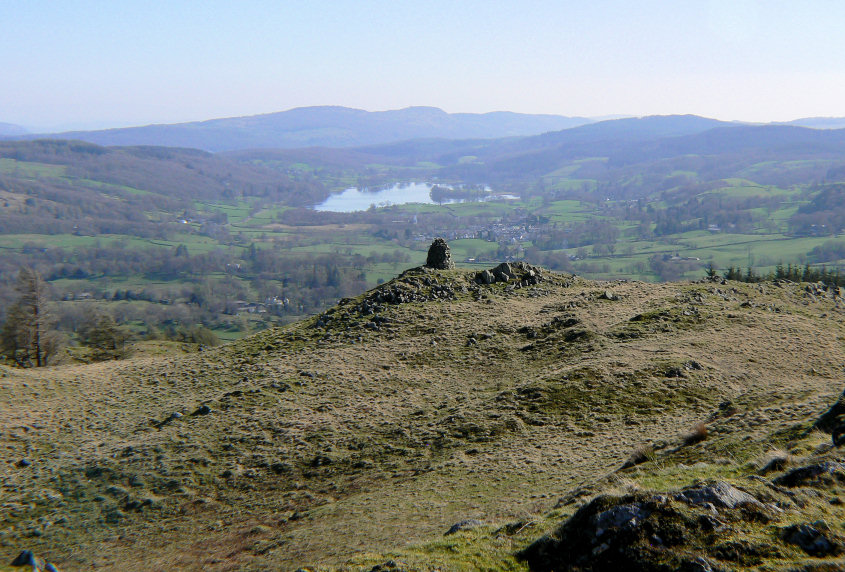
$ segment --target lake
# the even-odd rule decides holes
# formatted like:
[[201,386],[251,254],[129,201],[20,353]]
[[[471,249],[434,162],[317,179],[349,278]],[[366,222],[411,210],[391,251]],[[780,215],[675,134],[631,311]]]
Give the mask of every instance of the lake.
[[[340,193],[332,195],[322,203],[313,207],[316,211],[347,212],[364,211],[374,205],[378,207],[393,205],[413,203],[428,204],[439,204],[432,200],[430,195],[433,185],[425,183],[410,183],[408,184],[397,184],[391,187],[377,191],[370,191],[350,188]],[[485,200],[494,199],[514,200],[519,198],[512,195],[491,195]],[[457,200],[451,200],[442,203],[462,202]]]

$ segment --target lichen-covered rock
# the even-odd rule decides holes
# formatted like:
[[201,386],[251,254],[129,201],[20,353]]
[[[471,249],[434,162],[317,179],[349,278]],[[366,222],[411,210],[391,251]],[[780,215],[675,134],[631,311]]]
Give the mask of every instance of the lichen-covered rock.
[[431,268],[441,270],[447,270],[454,269],[455,265],[451,257],[450,249],[444,238],[436,238],[429,248],[425,266]]
[[538,540],[516,555],[526,561],[533,572],[547,572],[565,570],[621,570],[638,572],[665,571],[716,571],[760,564],[764,558],[780,558],[781,548],[735,537],[736,531],[752,523],[756,525],[770,522],[770,508],[754,496],[726,482],[721,481],[684,489],[676,493],[653,493],[639,492],[619,497],[601,495],[582,507],[553,533]]
[[690,504],[703,505],[709,503],[717,507],[728,508],[735,508],[743,504],[749,504],[757,506],[761,506],[761,502],[751,495],[734,487],[726,482],[722,481],[700,487],[686,489],[674,495],[675,499]]
[[616,295],[610,290],[606,290],[598,297],[601,299],[613,301],[615,301],[619,299],[617,295]]
[[652,512],[647,508],[637,504],[631,504],[629,505],[618,505],[600,514],[596,518],[596,535],[601,536],[606,529],[613,527],[620,528],[625,527],[632,528],[637,526],[639,522],[648,517]]
[[722,569],[702,555],[690,552],[689,545],[704,537],[711,528],[697,511],[683,510],[668,496],[638,493],[621,497],[601,496],[582,507],[554,533],[538,540],[516,555],[527,562],[532,571],[549,572],[556,570],[623,570],[635,572],[682,570],[716,571]]

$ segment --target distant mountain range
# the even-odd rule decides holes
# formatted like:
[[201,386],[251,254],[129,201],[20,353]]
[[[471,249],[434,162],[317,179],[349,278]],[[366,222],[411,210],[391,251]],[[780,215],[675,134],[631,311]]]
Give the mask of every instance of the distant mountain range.
[[680,153],[713,154],[752,148],[831,152],[831,145],[838,149],[845,134],[845,118],[815,117],[768,124],[728,122],[692,115],[680,115],[612,118],[601,121],[589,118],[497,112],[481,114],[449,113],[434,107],[411,107],[398,110],[374,112],[335,106],[297,108],[277,113],[187,123],[33,135],[18,125],[0,122],[0,139],[74,139],[107,146],[159,146],[199,149],[211,152],[234,152],[241,155],[273,154],[274,150],[313,155],[309,150],[328,157],[330,162],[356,163],[374,155],[387,162],[432,161],[444,166],[456,163],[462,157],[475,157],[479,160],[457,167],[457,171],[477,171],[483,162],[485,171],[545,170],[563,159],[602,156],[625,162],[670,156]]
[[483,139],[533,135],[550,131],[556,131],[590,123],[589,118],[495,112],[482,114],[460,113],[451,114],[434,107],[413,107],[397,110],[374,112],[335,106],[297,108],[277,113],[187,123],[111,129],[94,131],[76,131],[32,136],[81,140],[102,145],[148,145],[195,148],[213,152],[246,149],[324,147],[352,147],[388,143],[418,138]]
[[817,129],[840,129],[845,128],[845,117],[811,117],[807,118],[802,118],[787,122],[781,124],[814,128]]
[[9,123],[4,123],[0,122],[0,137],[12,137],[25,135],[29,132],[26,129],[18,125],[13,124]]

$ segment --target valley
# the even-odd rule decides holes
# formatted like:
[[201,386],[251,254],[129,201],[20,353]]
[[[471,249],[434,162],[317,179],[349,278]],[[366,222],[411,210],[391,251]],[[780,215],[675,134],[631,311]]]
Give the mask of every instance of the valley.
[[[57,302],[60,329],[75,340],[78,322],[93,313],[108,313],[135,337],[192,342],[199,338],[184,324],[201,324],[207,331],[199,337],[226,341],[303,318],[390,278],[407,266],[422,263],[427,245],[438,235],[449,239],[457,261],[470,269],[501,261],[522,260],[589,278],[661,281],[699,278],[712,265],[721,275],[734,268],[760,276],[774,274],[780,264],[835,272],[845,256],[840,201],[843,167],[839,132],[782,126],[743,126],[688,116],[612,120],[530,137],[483,140],[419,140],[366,147],[236,151],[219,154],[160,147],[102,147],[88,143],[44,140],[0,143],[0,300],[10,305],[15,274],[21,265],[31,265],[44,275]],[[352,187],[375,191],[412,181],[438,185],[438,197],[485,188],[507,200],[434,204],[406,203],[341,213],[314,209]]]

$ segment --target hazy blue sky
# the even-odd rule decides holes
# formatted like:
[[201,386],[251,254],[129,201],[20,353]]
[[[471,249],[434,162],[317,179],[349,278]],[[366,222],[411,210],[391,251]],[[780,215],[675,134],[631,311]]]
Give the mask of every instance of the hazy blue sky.
[[33,128],[90,127],[184,121],[272,112],[300,106],[329,104],[380,110],[417,105],[438,106],[450,112],[510,111],[588,116],[692,113],[729,120],[771,121],[810,116],[845,116],[845,3],[840,0],[580,1],[402,1],[269,1],[0,0],[0,120]]

